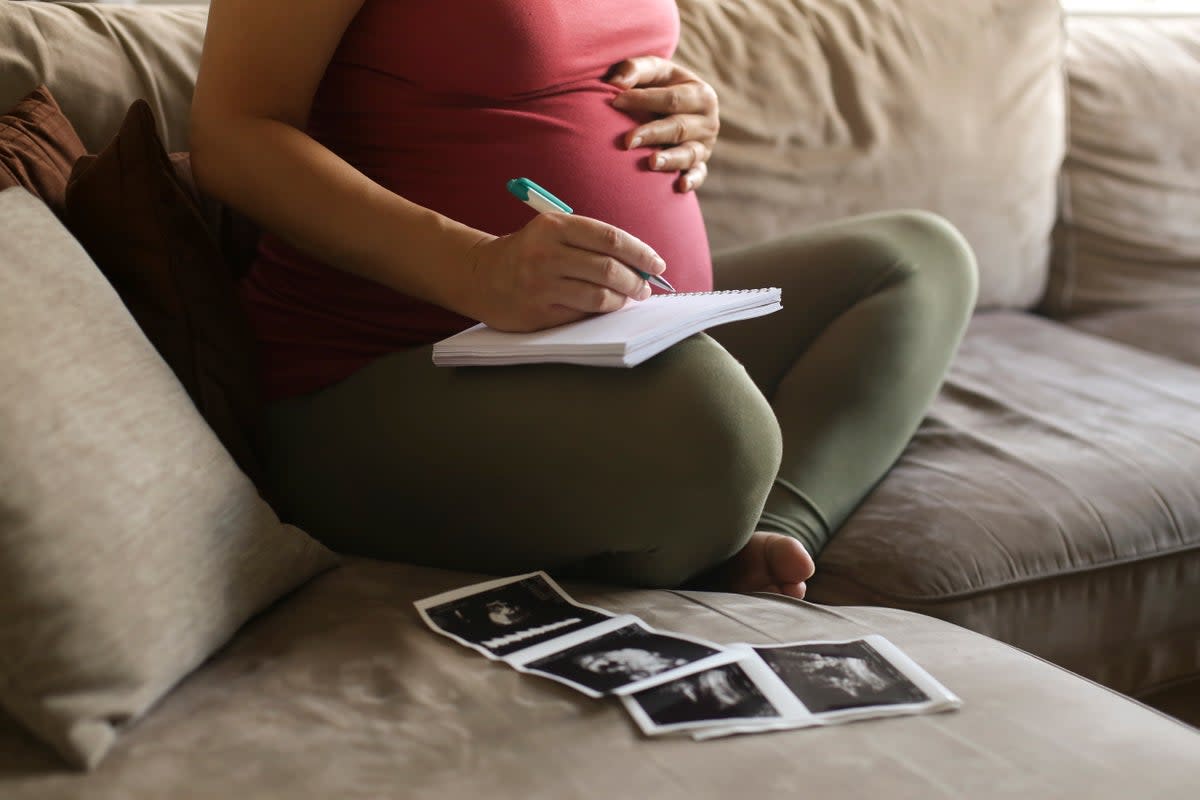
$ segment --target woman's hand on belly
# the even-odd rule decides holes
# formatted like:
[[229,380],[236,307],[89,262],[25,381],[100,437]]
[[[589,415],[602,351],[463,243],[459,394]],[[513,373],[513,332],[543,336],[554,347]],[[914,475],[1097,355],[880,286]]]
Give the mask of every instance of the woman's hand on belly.
[[682,173],[675,186],[681,191],[691,191],[701,185],[707,176],[707,162],[711,155],[719,130],[718,98],[714,89],[688,69],[658,56],[642,56],[623,61],[614,66],[607,78],[608,82],[625,90],[613,99],[613,106],[625,112],[649,112],[661,117],[635,128],[626,135],[625,144],[628,149],[654,145],[663,146],[648,158],[648,167],[656,171],[678,171]]
[[649,246],[632,235],[607,223],[581,216],[556,213],[542,213],[512,235],[482,238],[469,252],[468,285],[461,287],[459,311],[501,331],[534,331],[574,321],[590,315],[617,310],[631,298],[640,300],[650,296],[650,287],[633,269],[656,275],[663,272],[666,264]]

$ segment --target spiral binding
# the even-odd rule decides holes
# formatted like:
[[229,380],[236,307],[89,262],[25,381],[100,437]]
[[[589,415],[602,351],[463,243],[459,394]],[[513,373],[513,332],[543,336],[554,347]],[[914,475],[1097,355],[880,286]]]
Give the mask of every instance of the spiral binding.
[[725,290],[717,290],[702,292],[688,292],[666,293],[657,296],[668,298],[693,297],[700,296],[725,295],[742,294],[751,294],[768,292],[772,291],[772,287],[765,287],[763,288],[749,288]]

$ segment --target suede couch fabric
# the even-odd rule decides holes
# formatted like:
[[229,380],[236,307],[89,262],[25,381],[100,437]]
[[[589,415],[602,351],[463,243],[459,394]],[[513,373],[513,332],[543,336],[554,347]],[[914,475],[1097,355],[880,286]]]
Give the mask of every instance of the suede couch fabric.
[[0,386],[0,680],[0,707],[77,766],[94,768],[129,722],[138,718],[183,677],[219,648],[248,618],[333,563],[332,554],[301,531],[282,524],[235,465],[84,251],[46,206],[19,187],[0,192],[0,237],[5,250],[0,270],[0,357],[4,378]]
[[73,164],[86,151],[69,120],[65,117],[48,88],[42,85],[23,98],[10,110],[0,116],[0,190],[20,186],[40,199],[61,216],[64,208],[66,186]]
[[100,151],[117,131],[132,100],[145,98],[161,126],[162,139],[168,151],[187,151],[187,119],[207,17],[206,6],[159,6],[136,7],[84,4],[0,1],[0,110],[9,108],[40,84],[48,85],[89,152]]
[[178,178],[177,164],[168,157],[156,133],[155,119],[147,103],[139,100],[132,105],[116,137],[97,155],[79,159],[67,187],[66,224],[115,288],[140,327],[187,390],[197,408],[243,471],[259,484],[262,472],[252,444],[262,408],[254,340],[238,298],[234,279],[196,203],[192,189]]
[[[495,697],[482,690],[490,681],[442,660],[443,645],[394,624],[410,599],[471,581],[471,575],[425,581],[401,565],[376,564],[327,575],[248,630],[129,734],[99,771],[85,780],[54,773],[56,763],[20,732],[0,731],[0,794],[21,797],[157,797],[178,778],[199,797],[312,792],[314,796],[477,796],[485,792],[548,797],[592,796],[626,776],[633,795],[707,797],[810,786],[831,797],[1085,797],[1194,795],[1195,754],[1179,747],[1178,728],[1077,678],[935,621],[879,610],[805,607],[888,634],[967,699],[973,730],[937,728],[955,716],[929,718],[893,737],[874,724],[847,727],[821,745],[799,733],[740,740],[730,749],[609,738],[626,721],[604,706],[577,707],[565,693],[542,706],[539,685],[500,682]],[[1194,471],[1194,370],[1179,378],[1186,360],[1157,357],[1024,314],[982,315],[963,346],[967,372],[956,373],[908,455],[863,508],[862,540],[846,539],[867,561],[821,559],[811,596],[838,602],[908,604],[1038,647],[1124,687],[1156,686],[1153,696],[1196,697],[1185,682],[1200,675],[1200,637],[1188,612],[1196,606],[1194,497],[1183,483]],[[807,222],[892,203],[927,205],[950,215],[983,254],[987,302],[1033,295],[1045,279],[1046,215],[1042,168],[1065,143],[1061,69],[1062,31],[1050,2],[1007,0],[954,7],[928,0],[682,0],[682,56],[722,91],[723,132],[701,200],[718,246],[762,238]],[[632,592],[630,608],[654,623],[717,638],[748,638],[747,629],[782,639],[846,630],[779,621],[756,599],[724,597],[668,612],[647,612],[679,595]],[[111,16],[138,70],[160,41],[203,28],[202,9],[44,6],[36,11],[45,30],[109,31]],[[113,52],[41,46],[29,35],[27,5],[0,0],[0,66],[18,63],[69,76],[112,62]],[[1083,446],[1106,414],[1143,416],[1153,423]],[[98,107],[128,107],[130,84],[116,81],[109,87],[86,82]],[[102,145],[118,126],[119,113],[84,121]],[[955,539],[962,531],[1004,534],[975,553]],[[958,493],[922,495],[925,475]],[[908,639],[896,619],[908,619],[928,632]],[[1065,481],[1037,472],[1047,461],[1061,467]],[[1024,55],[1003,71],[1001,48]],[[900,547],[911,529],[928,548]],[[185,74],[171,52],[163,75]],[[1186,332],[1186,311],[1163,318]],[[1172,550],[1171,515],[1185,530]],[[1133,532],[1107,546],[1105,530]],[[862,543],[898,539],[876,552]],[[53,20],[56,13],[101,23]],[[1076,319],[1113,320],[1117,311]],[[406,680],[412,668],[432,676]]]
[[913,207],[941,213],[962,230],[977,254],[980,273],[979,307],[1029,308],[1036,304],[1045,286],[1056,207],[1056,183],[1065,145],[1061,56],[1064,40],[1058,0],[1002,0],[949,4],[944,0],[681,0],[682,35],[677,57],[713,84],[721,100],[722,128],[700,197],[714,251],[787,233],[815,223],[882,209]]
[[808,596],[816,602],[889,605],[935,615],[1013,644],[1126,693],[1135,695],[1200,674],[1200,387],[1200,369],[1015,311],[995,312],[974,318],[942,391],[905,454],[822,552]]
[[1138,307],[1124,308],[1070,317],[1067,321],[1073,328],[1200,367],[1200,301],[1193,302],[1164,303]]
[[1062,176],[1061,215],[1050,283],[1043,305],[1048,314],[1062,316],[1163,303],[1200,302],[1200,89],[1200,6],[1193,16],[1161,19],[1077,18],[1070,21],[1066,67],[1070,86],[1070,145]]
[[655,627],[717,641],[767,643],[884,634],[965,701],[959,711],[703,742],[645,738],[615,701],[588,699],[563,686],[498,665],[424,627],[411,602],[475,582],[484,576],[356,560],[319,578],[246,628],[234,642],[121,739],[104,765],[86,778],[54,772],[54,764],[0,720],[0,793],[8,800],[124,800],[143,797],[184,797],[194,800],[273,797],[307,800],[518,798],[556,800],[788,797],[978,800],[1129,800],[1191,800],[1196,794],[1200,733],[1002,643],[930,618],[887,609],[825,608],[777,597],[633,590],[565,584],[577,600],[636,615]]

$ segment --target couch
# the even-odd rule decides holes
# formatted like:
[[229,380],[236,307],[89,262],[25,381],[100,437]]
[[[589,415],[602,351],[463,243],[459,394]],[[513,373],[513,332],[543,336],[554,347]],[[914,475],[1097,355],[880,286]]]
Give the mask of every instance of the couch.
[[807,598],[818,603],[884,605],[934,615],[1021,647],[1125,693],[1155,701],[1195,720],[1200,692],[1200,457],[1195,447],[1200,416],[1200,104],[1200,13],[1152,18],[1061,14],[1055,2],[964,4],[951,15],[935,2],[733,3],[681,3],[688,28],[680,53],[703,74],[714,76],[725,118],[703,202],[717,248],[782,232],[797,224],[887,207],[918,206],[942,213],[962,229],[977,251],[981,273],[980,305],[944,387],[906,453],[820,554]]
[[[938,0],[684,0],[679,58],[712,81],[722,99],[722,134],[701,199],[716,250],[820,221],[882,208],[919,207],[942,213],[962,229],[976,250],[982,275],[979,308],[943,390],[908,450],[820,555],[807,600],[571,585],[583,600],[639,615],[655,625],[720,641],[782,641],[883,632],[965,699],[959,713],[708,743],[643,740],[615,709],[489,664],[429,634],[412,612],[412,600],[480,579],[470,575],[352,559],[311,579],[257,616],[139,720],[115,720],[122,735],[95,773],[75,776],[18,725],[0,716],[0,793],[7,797],[290,796],[593,796],[722,797],[738,791],[811,788],[836,796],[1194,796],[1200,741],[1193,730],[1128,699],[1140,698],[1182,719],[1200,720],[1200,130],[1200,15],[1157,19],[1062,15],[1055,0],[969,2],[950,15]],[[0,5],[0,111],[41,83],[49,85],[89,152],[104,148],[135,98],[147,99],[167,150],[185,152],[187,108],[204,26],[203,8],[48,5],[1,0]]]

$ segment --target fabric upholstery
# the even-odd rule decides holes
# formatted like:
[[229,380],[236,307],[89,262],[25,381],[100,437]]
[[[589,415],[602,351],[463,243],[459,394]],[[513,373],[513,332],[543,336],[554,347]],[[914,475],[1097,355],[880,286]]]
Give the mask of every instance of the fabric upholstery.
[[252,615],[333,563],[331,554],[299,530],[281,524],[226,453],[88,257],[46,207],[20,188],[0,192],[0,237],[6,253],[0,264],[0,504],[0,706],[77,766],[97,765],[125,724],[137,718],[222,644]]
[[20,186],[36,196],[61,215],[64,207],[66,184],[75,160],[86,152],[70,122],[62,113],[47,87],[39,86],[0,118],[0,190]]
[[721,132],[701,198],[714,250],[769,238],[818,222],[889,208],[914,207],[942,213],[963,231],[977,253],[981,272],[980,306],[1026,307],[1036,304],[1044,289],[1056,203],[1056,182],[1064,148],[1063,34],[1058,0],[1000,0],[956,5],[951,12],[943,0],[680,0],[683,32],[677,57],[712,83],[721,99]]
[[241,468],[255,480],[261,475],[252,444],[255,426],[262,409],[253,338],[238,299],[234,280],[196,204],[191,190],[178,179],[176,168],[162,148],[148,104],[139,100],[132,105],[117,137],[97,156],[85,156],[77,164],[67,189],[66,224],[108,278],[144,332],[181,381],[189,395]]
[[1168,303],[1116,309],[1070,317],[1067,321],[1073,328],[1200,367],[1200,299],[1192,302]]
[[1016,645],[1131,695],[1200,673],[1200,370],[1026,314],[998,312],[978,316],[972,323],[943,390],[906,453],[823,551],[809,589],[812,601],[846,604],[883,604],[935,615]]
[[481,576],[357,560],[318,579],[260,619],[123,738],[104,765],[85,780],[62,772],[0,723],[0,790],[7,800],[123,800],[146,797],[184,797],[195,800],[259,797],[454,800],[461,798],[720,800],[745,796],[778,797],[1010,800],[1126,800],[1131,797],[1182,800],[1193,798],[1200,735],[1135,703],[1003,644],[930,618],[884,609],[829,609],[773,597],[639,591],[568,585],[574,597],[619,612],[635,613],[655,627],[721,642],[768,643],[882,633],[964,700],[957,712],[701,742],[643,737],[616,702],[586,698],[561,685],[509,669],[427,630],[413,609],[412,601],[474,582]]
[[169,151],[187,151],[187,118],[207,16],[206,6],[169,6],[127,7],[81,3],[17,2],[2,0],[0,4],[0,109],[8,108],[41,83],[48,85],[90,153],[100,150],[116,132],[132,100],[146,98],[160,124],[164,142]]
[[1058,316],[1159,303],[1200,302],[1200,12],[1193,16],[1167,19],[1079,18],[1070,20],[1067,65],[1070,93],[1070,145],[1062,179],[1062,210],[1045,310]]

